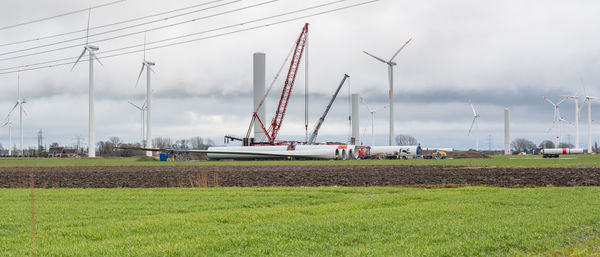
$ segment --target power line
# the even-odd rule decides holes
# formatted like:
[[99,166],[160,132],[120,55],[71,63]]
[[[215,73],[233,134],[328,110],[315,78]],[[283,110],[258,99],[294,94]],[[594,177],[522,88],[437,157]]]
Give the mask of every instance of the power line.
[[[115,29],[86,36],[50,43],[8,52],[0,53],[1,56],[32,50],[45,47],[57,45],[100,35],[102,35],[128,29],[146,25],[153,23],[167,20],[172,18],[207,10],[242,1],[243,0],[236,0],[230,2],[182,14],[170,17],[152,21],[137,24],[117,29]],[[126,34],[109,38],[94,41],[91,43],[96,43],[115,39],[129,36],[146,32],[175,26],[205,19],[214,17],[225,14],[242,10],[278,1],[280,0],[273,0],[265,2],[240,8],[215,14],[167,25],[136,32]],[[0,60],[1,61],[20,58],[28,56],[36,55],[65,49],[84,45],[86,44],[77,44],[56,49],[43,51],[35,53],[28,54],[1,59]]]
[[[167,14],[181,11],[214,3],[223,1],[225,0],[216,0],[212,1],[199,4],[189,6],[159,13],[145,16],[131,19],[113,23],[102,25],[94,27],[90,27],[89,30],[95,30],[101,28],[109,27],[122,24],[131,22],[145,19],[163,15]],[[87,31],[85,29],[81,29],[79,30],[71,31],[42,37],[13,42],[10,43],[0,44],[0,48],[1,47],[19,44],[47,39],[57,37],[78,33]]]
[[94,9],[111,5],[126,1],[127,0],[119,0],[117,1],[111,2],[94,6],[87,8],[69,12],[57,15],[39,19],[21,23],[7,26],[3,27],[0,27],[0,30],[4,30],[21,26],[27,25],[44,21],[61,17],[66,16],[73,14],[90,10],[90,9]]
[[[372,0],[363,2],[333,9],[312,14],[275,22],[270,23],[249,28],[232,31],[215,35],[179,42],[154,47],[146,48],[146,51],[174,46],[189,43],[200,41],[204,40],[243,32],[281,24],[325,14],[334,12],[355,7],[373,3],[380,0]],[[67,63],[62,63],[45,66],[23,69],[16,71],[2,72],[0,75],[16,73],[22,71],[29,71],[42,69],[62,66],[74,64],[76,62],[65,62]],[[100,59],[106,59],[124,55],[127,55],[144,51],[145,50],[136,50],[112,55],[97,57]],[[81,62],[86,62],[89,60],[81,60]]]
[[[266,17],[256,19],[235,24],[212,29],[202,31],[198,32],[170,38],[165,39],[152,42],[146,43],[146,46],[175,40],[189,37],[197,35],[204,34],[217,31],[245,25],[262,21],[285,16],[297,13],[319,8],[335,4],[346,1],[347,0],[339,0],[300,9]],[[24,65],[5,68],[1,68],[0,71],[11,70],[25,68],[51,63],[69,60],[77,58],[79,56],[73,56],[75,57],[64,58],[50,61],[46,61],[38,63]],[[125,50],[143,46],[144,44],[135,45],[104,51],[99,54],[103,54]],[[5,73],[0,73],[1,74],[7,74]]]

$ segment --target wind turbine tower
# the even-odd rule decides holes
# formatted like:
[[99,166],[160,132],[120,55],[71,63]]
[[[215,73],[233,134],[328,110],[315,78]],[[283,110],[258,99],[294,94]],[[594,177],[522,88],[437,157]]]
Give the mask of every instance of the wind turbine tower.
[[576,131],[575,138],[575,148],[579,148],[580,143],[579,130],[579,115],[580,109],[578,104],[579,96],[567,96],[563,96],[567,98],[568,99],[573,99],[575,104],[575,127]]
[[394,104],[393,97],[393,66],[397,66],[397,63],[393,62],[394,59],[400,52],[412,39],[412,38],[406,41],[396,53],[391,57],[389,61],[383,59],[373,55],[365,51],[362,51],[366,54],[388,65],[388,69],[389,91],[388,93],[389,97],[390,112],[389,125],[389,146],[393,146],[394,132],[394,107],[393,102]]
[[[474,124],[477,131],[478,129],[478,120],[480,117],[480,116],[476,111],[470,99],[469,102],[473,112],[473,120],[471,126],[469,130],[468,135],[470,135],[472,130],[474,126]],[[476,151],[479,151],[479,135],[480,134],[476,133]]]
[[[10,144],[11,144],[10,139],[10,126],[11,128],[10,117],[11,113],[15,110],[18,105],[19,107],[19,114],[20,142],[20,146],[18,155],[23,156],[24,153],[23,148],[23,111],[24,113],[23,104],[26,103],[26,100],[20,97],[20,76],[18,73],[17,77],[18,91],[17,89],[18,97],[16,103],[13,107],[9,112],[8,117],[8,121],[6,125],[8,124],[9,128],[9,144]],[[9,156],[11,154],[10,149],[11,146],[9,145]]]
[[[146,114],[146,143],[145,148],[152,148],[151,125],[151,113],[152,107],[151,109],[152,104],[151,75],[150,73],[154,71],[150,68],[156,64],[150,61],[146,60],[145,51],[145,47],[146,43],[144,41],[144,56],[141,69],[137,79],[136,86],[145,68],[146,70],[146,104],[145,108]],[[152,156],[152,151],[146,151],[146,156]]]
[[77,64],[81,59],[86,52],[88,52],[89,58],[89,113],[88,120],[89,118],[88,131],[88,158],[95,158],[95,149],[94,126],[94,102],[95,98],[94,93],[94,59],[102,65],[101,61],[95,56],[94,52],[99,50],[99,47],[90,45],[88,40],[89,34],[89,25],[90,21],[91,9],[88,15],[88,20],[86,34],[86,43],[82,52],[73,66],[71,70],[73,70]]
[[584,84],[582,79],[582,85],[584,90],[585,98],[585,99],[580,108],[587,103],[588,110],[588,127],[587,131],[588,135],[587,140],[588,145],[587,149],[588,153],[591,153],[592,151],[591,129],[591,100],[596,99],[596,97],[590,96],[588,95]]

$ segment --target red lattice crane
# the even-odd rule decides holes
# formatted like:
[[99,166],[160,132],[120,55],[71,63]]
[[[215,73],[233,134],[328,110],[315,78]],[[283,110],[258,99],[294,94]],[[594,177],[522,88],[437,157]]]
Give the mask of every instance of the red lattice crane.
[[268,129],[266,129],[264,123],[261,121],[256,112],[253,113],[254,118],[258,121],[266,136],[269,143],[271,144],[275,144],[275,140],[281,127],[283,121],[294,84],[303,53],[306,42],[308,30],[308,23],[306,23],[303,28],[296,42],[290,65],[286,78],[277,109]]

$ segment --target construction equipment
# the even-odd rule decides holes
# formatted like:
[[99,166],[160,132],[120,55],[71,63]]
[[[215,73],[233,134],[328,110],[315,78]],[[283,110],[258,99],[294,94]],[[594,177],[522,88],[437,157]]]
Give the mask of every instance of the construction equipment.
[[308,141],[307,142],[308,145],[312,145],[314,141],[318,134],[320,128],[324,121],[324,120],[328,113],[340,90],[341,88],[344,84],[349,75],[345,74],[341,82],[337,88],[337,89],[333,95],[323,114],[320,118],[317,124]]
[[[270,124],[268,129],[267,129],[255,110],[253,113],[253,117],[250,128],[254,122],[258,121],[266,137],[267,143],[272,145],[277,144],[275,141],[280,130],[287,108],[287,107],[295,81],[297,73],[304,50],[306,42],[308,30],[308,23],[306,23],[302,29],[300,35],[296,41],[290,65],[278,105],[274,116]],[[255,145],[261,142],[254,142]],[[251,140],[247,140],[248,144]],[[249,137],[249,132],[246,136]]]

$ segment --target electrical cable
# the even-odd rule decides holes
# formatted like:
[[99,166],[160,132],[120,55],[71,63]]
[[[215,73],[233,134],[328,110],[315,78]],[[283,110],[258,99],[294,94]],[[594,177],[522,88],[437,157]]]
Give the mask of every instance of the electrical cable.
[[69,12],[57,15],[39,19],[21,23],[7,26],[3,27],[0,27],[0,30],[4,30],[21,26],[27,25],[44,21],[61,17],[66,16],[77,13],[87,11],[91,9],[94,9],[111,5],[126,1],[127,0],[119,0],[117,1],[111,2],[94,6],[87,8]]
[[[130,46],[113,49],[101,52],[103,54],[134,48],[146,45],[151,45],[155,44],[174,40],[193,36],[226,29],[245,25],[262,21],[285,16],[318,8],[343,2],[348,0],[339,0],[330,2],[309,7],[265,17],[243,22],[212,29],[202,31],[184,35],[165,39],[159,40],[145,44],[138,44]],[[22,68],[56,62],[69,60],[70,59],[75,59],[79,56],[73,56],[75,57],[64,58],[56,60],[43,62],[0,69],[0,71],[7,70]],[[0,59],[0,61],[7,60],[8,58]],[[83,44],[76,46],[85,46]]]
[[[131,19],[113,23],[98,26],[94,27],[90,27],[89,30],[93,30],[122,24],[154,17],[176,12],[185,10],[190,9],[201,6],[218,2],[224,1],[226,0],[215,0],[212,1],[194,5],[172,10],[150,15],[145,16]],[[67,32],[36,38],[19,41],[8,43],[0,44],[0,48],[1,47],[19,44],[47,39],[57,37],[78,33],[87,31],[84,29],[78,30]],[[84,9],[87,10],[89,9]]]
[[[262,28],[281,24],[303,19],[321,15],[338,11],[372,3],[379,1],[380,0],[371,0],[355,4],[337,8],[312,14],[270,23],[249,28],[232,31],[214,35],[195,39],[163,45],[149,48],[145,49],[148,51],[151,50],[164,48],[173,46],[195,42],[224,36]],[[62,63],[44,66],[22,69],[16,71],[0,72],[0,75],[6,74],[10,74],[15,73],[21,71],[29,71],[42,69],[62,66],[74,64],[76,62],[65,62],[67,63]],[[136,53],[144,51],[145,50],[136,50],[112,55],[97,57],[100,59],[104,59]],[[86,62],[89,60],[82,59],[81,62]]]
[[[89,38],[100,35],[108,34],[119,31],[133,28],[171,19],[171,17],[137,24],[121,28],[115,29],[81,37],[69,39],[37,46],[17,50],[0,53],[1,56],[47,47]],[[96,40],[90,43],[96,43],[115,39],[125,37],[150,31],[162,29],[197,21],[222,15],[270,3],[274,2],[279,0],[273,0],[262,3],[248,6],[228,11],[206,16],[172,24],[157,27],[141,31],[129,33],[122,35],[100,40]],[[197,10],[183,14],[178,15],[173,17],[181,16],[189,14],[207,10],[241,1],[243,0],[235,0],[233,1],[218,5]],[[12,59],[44,53],[48,53],[46,51],[13,57],[11,57]],[[72,47],[80,46],[86,44],[79,44],[77,45],[73,45],[52,50],[50,52]]]

